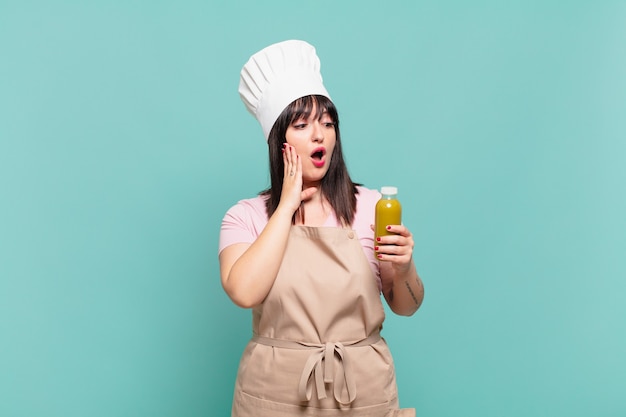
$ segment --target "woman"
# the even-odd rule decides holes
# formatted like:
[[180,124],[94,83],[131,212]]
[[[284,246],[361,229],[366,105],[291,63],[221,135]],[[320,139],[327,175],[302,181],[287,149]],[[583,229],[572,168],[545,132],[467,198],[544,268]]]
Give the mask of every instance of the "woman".
[[399,410],[393,362],[389,349],[379,333],[384,319],[380,291],[393,312],[409,316],[419,308],[423,297],[423,287],[412,259],[413,237],[404,225],[389,225],[387,229],[396,234],[373,240],[374,207],[381,194],[352,182],[343,159],[337,111],[322,83],[318,58],[313,47],[303,41],[287,41],[272,45],[254,54],[242,69],[239,91],[244,104],[260,123],[268,143],[272,186],[257,197],[240,201],[227,212],[222,224],[219,254],[222,284],[229,297],[239,306],[253,309],[253,336],[241,359],[233,402],[233,416],[412,416],[414,409]]

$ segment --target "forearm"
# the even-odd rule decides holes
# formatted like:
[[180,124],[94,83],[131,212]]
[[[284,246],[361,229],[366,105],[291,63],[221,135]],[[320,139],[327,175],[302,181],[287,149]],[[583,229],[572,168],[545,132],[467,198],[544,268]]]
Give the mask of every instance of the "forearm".
[[392,266],[389,262],[381,262],[380,270],[383,283],[383,294],[388,304],[393,312],[400,315],[409,316],[413,314],[418,310],[422,303],[424,295],[424,288],[413,261],[406,270],[401,270]]
[[272,216],[258,238],[239,256],[235,255],[236,259],[229,267],[227,259],[224,263],[224,267],[222,271],[222,282],[225,290],[231,299],[238,305],[245,308],[251,308],[261,303],[269,292],[278,273],[287,244],[293,213],[289,210],[283,209],[279,207]]

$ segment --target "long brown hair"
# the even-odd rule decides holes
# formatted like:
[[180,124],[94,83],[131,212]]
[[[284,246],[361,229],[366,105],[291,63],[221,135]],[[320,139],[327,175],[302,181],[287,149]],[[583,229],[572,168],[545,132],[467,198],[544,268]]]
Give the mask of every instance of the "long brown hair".
[[[337,218],[343,225],[352,225],[356,209],[357,184],[351,180],[344,159],[341,144],[338,114],[337,110],[331,100],[324,96],[318,95],[309,95],[296,100],[286,107],[275,122],[269,134],[268,141],[271,186],[259,194],[267,197],[266,204],[268,218],[273,214],[279,204],[282,191],[284,172],[284,165],[282,153],[283,144],[286,140],[286,132],[289,126],[296,120],[302,118],[308,119],[315,108],[316,113],[314,117],[320,119],[325,111],[333,121],[336,135],[336,142],[327,173],[322,179],[320,189],[322,196],[326,198],[334,211]],[[296,215],[300,215],[304,222],[303,206],[294,215],[292,222],[295,222]]]

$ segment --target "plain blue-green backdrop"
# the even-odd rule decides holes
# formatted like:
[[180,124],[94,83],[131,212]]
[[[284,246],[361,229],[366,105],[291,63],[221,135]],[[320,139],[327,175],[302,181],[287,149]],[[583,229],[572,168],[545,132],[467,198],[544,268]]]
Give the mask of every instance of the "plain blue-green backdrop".
[[223,213],[239,199],[252,196],[268,185],[266,146],[259,125],[245,110],[237,94],[239,70],[251,54],[271,43],[296,37],[316,45],[327,87],[339,109],[347,161],[353,178],[371,188],[398,185],[406,222],[416,237],[415,259],[427,290],[422,310],[409,319],[388,314],[384,334],[395,356],[402,406],[416,408],[418,416],[545,417],[626,417],[626,47],[626,1],[313,1],[0,1],[0,417],[175,417],[228,416],[238,359],[250,335],[251,313],[233,306],[220,286],[217,256],[218,231]]

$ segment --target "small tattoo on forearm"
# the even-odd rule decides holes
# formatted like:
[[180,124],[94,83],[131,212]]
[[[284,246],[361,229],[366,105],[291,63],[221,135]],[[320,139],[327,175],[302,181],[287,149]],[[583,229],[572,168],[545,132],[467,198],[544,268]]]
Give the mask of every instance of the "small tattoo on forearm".
[[405,285],[407,288],[413,300],[418,307],[420,304],[418,300],[410,286],[409,282],[407,281],[405,281]]

